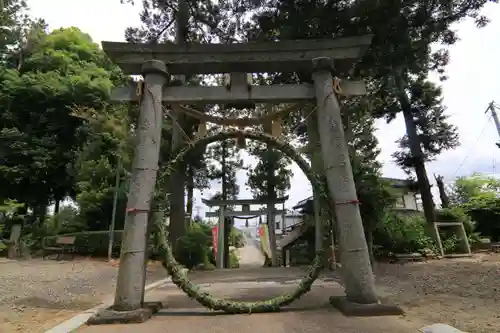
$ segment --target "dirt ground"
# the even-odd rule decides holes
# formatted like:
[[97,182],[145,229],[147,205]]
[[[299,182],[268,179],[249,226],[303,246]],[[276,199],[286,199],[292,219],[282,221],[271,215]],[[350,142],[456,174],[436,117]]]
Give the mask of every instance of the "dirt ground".
[[[424,263],[392,264],[377,264],[375,270],[377,285],[382,295],[382,301],[402,306],[406,312],[405,320],[419,324],[445,323],[469,333],[485,333],[500,332],[500,313],[498,309],[500,301],[500,254],[478,254],[472,258],[435,260]],[[39,333],[78,313],[97,305],[113,294],[116,279],[117,267],[101,261],[78,259],[71,261],[34,260],[18,262],[8,261],[0,259],[0,333],[22,332]],[[148,283],[166,277],[166,272],[157,264],[152,264],[148,271]]]
[[426,263],[411,263],[402,265],[394,264],[377,264],[375,271],[378,286],[385,295],[384,300],[402,306],[406,312],[406,318],[411,321],[423,321],[428,324],[435,323],[444,323],[455,327],[463,331],[473,333],[487,333],[500,332],[500,312],[498,311],[500,302],[500,254],[476,254],[473,258],[433,260]]
[[[82,258],[69,261],[44,260],[38,259],[26,261],[12,261],[0,258],[0,332],[4,333],[21,332],[37,333],[44,332],[61,322],[81,312],[100,304],[105,299],[113,296],[115,286],[118,266],[103,261],[91,260]],[[148,283],[164,278],[168,275],[159,264],[151,264],[148,270]]]

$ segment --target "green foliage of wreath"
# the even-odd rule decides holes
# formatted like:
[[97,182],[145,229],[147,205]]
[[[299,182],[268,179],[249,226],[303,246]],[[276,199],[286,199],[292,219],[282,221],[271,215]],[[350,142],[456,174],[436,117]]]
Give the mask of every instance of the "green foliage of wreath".
[[[199,286],[191,282],[187,277],[186,270],[175,260],[172,249],[167,240],[167,233],[163,225],[159,225],[160,235],[160,245],[163,252],[163,265],[171,276],[173,282],[190,297],[209,309],[222,311],[233,314],[242,313],[252,313],[275,312],[279,311],[281,307],[288,305],[309,291],[312,285],[319,275],[324,263],[325,250],[317,251],[316,256],[306,275],[300,282],[294,292],[285,294],[269,300],[256,302],[235,302],[216,298],[208,293],[201,290]],[[167,168],[167,172],[163,176],[170,174],[183,163],[186,156],[190,151],[199,149],[211,143],[228,139],[234,139],[242,135],[246,138],[260,141],[269,144],[291,158],[302,169],[314,188],[320,195],[322,206],[328,208],[323,211],[328,213],[332,219],[334,208],[328,198],[328,193],[325,186],[311,169],[309,165],[295,149],[290,145],[264,133],[249,131],[230,130],[206,137],[200,138],[183,149],[171,160]],[[325,235],[328,234],[328,227],[325,223]],[[328,237],[324,237],[325,243]]]

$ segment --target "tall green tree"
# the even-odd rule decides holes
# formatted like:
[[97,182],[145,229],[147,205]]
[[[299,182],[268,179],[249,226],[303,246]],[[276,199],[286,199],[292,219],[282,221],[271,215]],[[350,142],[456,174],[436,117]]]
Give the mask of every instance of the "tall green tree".
[[[204,29],[200,25],[200,21],[209,22],[213,21],[215,7],[210,4],[194,3],[182,0],[167,3],[163,1],[151,0],[142,0],[143,8],[140,15],[142,26],[138,28],[134,27],[128,28],[125,33],[126,41],[134,43],[140,42],[147,43],[162,43],[166,41],[174,41],[178,43],[183,43],[191,41],[201,42],[206,35]],[[192,215],[194,187],[204,188],[207,186],[206,173],[198,172],[205,169],[202,156],[203,151],[190,153],[189,160],[182,166],[182,170],[177,170],[165,180],[163,192],[169,200],[168,209],[171,219],[169,234],[170,241],[173,243],[185,234],[187,225],[185,219],[185,204],[184,200],[185,188],[187,193],[187,202],[186,209],[188,214]],[[183,146],[177,143],[183,140],[188,141],[193,138],[193,121],[173,110],[169,114],[173,115],[168,121],[172,121],[171,133],[168,134],[172,148],[170,153],[174,153]],[[197,83],[199,78],[195,77],[187,79],[188,83]]]
[[[249,142],[248,147],[249,153],[259,160],[255,166],[247,170],[247,186],[249,186],[252,193],[255,198],[260,198],[282,196],[290,189],[293,173],[290,167],[291,162],[289,158],[278,151],[267,145],[260,142]],[[279,122],[281,129],[281,133],[278,133],[281,140],[293,140],[300,139],[296,134],[296,128],[302,119],[298,117],[295,109],[294,111],[286,115],[281,119],[275,119]],[[272,134],[272,123],[268,122],[255,129]],[[258,77],[257,84],[264,85],[272,83],[272,77],[263,77]],[[258,113],[264,113],[271,110],[267,108],[263,109],[257,108]]]
[[[480,15],[480,10],[489,1],[448,1],[444,7],[441,2],[423,1],[388,1],[382,2],[373,0],[357,2],[341,1],[332,2],[289,0],[283,0],[277,2],[258,15],[254,29],[249,29],[248,38],[262,40],[320,38],[369,34],[373,35],[372,43],[362,62],[347,75],[356,77],[360,75],[369,79],[370,86],[375,91],[370,100],[374,114],[392,120],[398,112],[402,112],[405,120],[409,146],[422,198],[427,222],[434,222],[434,207],[424,162],[424,155],[420,144],[416,122],[419,117],[413,108],[410,99],[412,77],[425,78],[429,71],[435,71],[443,76],[449,57],[446,47],[455,43],[458,37],[452,27],[453,24],[469,17],[473,18],[479,26],[484,26],[488,19]],[[310,80],[310,73],[296,73],[277,76],[281,81]],[[444,48],[432,49],[430,45],[441,44]]]
[[79,224],[88,231],[107,230],[112,217],[116,173],[119,173],[119,181],[116,223],[116,230],[123,230],[124,216],[127,197],[129,172],[133,153],[132,141],[133,135],[129,114],[130,108],[119,104],[99,110],[84,108],[74,109],[73,116],[83,119],[88,134],[86,142],[80,150],[75,164],[76,184],[76,202],[79,208],[78,219]]
[[26,1],[22,0],[13,0],[4,2],[3,6],[0,10],[0,65],[5,66],[12,67],[16,66],[21,56],[22,51],[31,47],[30,43],[33,41],[32,36],[40,28],[44,29],[45,25],[42,20],[35,20],[28,15],[28,9]]
[[[175,22],[178,14],[187,15],[188,24],[186,31],[187,42],[200,42],[204,43],[215,41],[230,43],[244,37],[248,28],[248,15],[244,15],[249,11],[262,8],[266,3],[261,1],[247,0],[236,2],[225,0],[215,2],[189,1],[177,0],[168,2],[160,0],[142,0],[142,10],[140,14],[142,27],[131,27],[126,30],[127,41],[132,42],[162,43],[166,41],[174,41],[177,28]],[[187,7],[187,12],[180,10],[184,3]],[[122,2],[133,3],[133,0],[122,0]]]
[[[269,151],[265,145],[259,145],[253,152],[254,156],[258,158],[259,160],[255,167],[249,169],[247,184],[250,188],[252,193],[255,198],[264,198],[268,196],[268,182],[272,183],[276,193],[283,195],[291,188],[291,177],[294,175],[289,167],[289,160],[280,155],[281,153],[274,151]],[[272,166],[272,179],[269,181],[269,170]]]
[[[411,85],[409,98],[417,131],[418,139],[423,156],[424,161],[428,162],[432,161],[445,150],[452,149],[459,145],[458,134],[458,128],[448,122],[448,115],[446,115],[446,109],[443,105],[442,91],[440,87],[430,81],[416,80]],[[393,156],[397,164],[410,174],[415,168],[415,161],[410,150],[409,139],[407,135],[398,140],[400,150],[394,153]]]
[[500,180],[495,178],[477,173],[475,173],[468,177],[458,177],[452,186],[450,198],[451,202],[457,205],[469,202],[475,198],[481,197],[488,198],[498,198],[500,191]]
[[284,195],[291,187],[291,178],[293,174],[290,168],[290,160],[280,152],[269,148],[268,146],[259,142],[249,144],[250,154],[257,158],[258,160],[257,164],[253,167],[248,169],[247,174],[248,178],[246,182],[255,198],[263,198],[274,195],[269,191],[272,187],[272,191],[280,195]]
[[[214,143],[208,146],[205,155],[208,161],[207,165],[208,169],[208,179],[221,184],[221,198],[225,198],[222,200],[232,200],[237,199],[240,189],[237,183],[236,174],[239,170],[244,168],[244,163],[241,154],[241,150],[237,145],[235,140],[224,140],[224,141]],[[220,129],[213,127],[211,131],[217,131]]]
[[54,30],[51,34],[39,34],[35,44],[23,54],[23,61],[15,68],[5,70],[0,73],[0,125],[0,149],[3,153],[5,161],[0,167],[1,197],[10,197],[24,203],[33,210],[34,220],[43,220],[48,205],[53,202],[60,202],[66,195],[75,197],[75,163],[79,150],[85,142],[86,133],[82,126],[82,120],[71,115],[73,106],[83,106],[99,109],[109,100],[111,89],[115,83],[121,80],[121,73],[108,59],[97,44],[93,43],[90,37],[76,28]]
[[494,243],[500,240],[500,181],[496,178],[485,175],[475,173],[467,177],[458,177],[455,181],[451,188],[450,202],[455,206],[466,212],[475,223],[475,231],[480,233],[482,236],[491,238]]

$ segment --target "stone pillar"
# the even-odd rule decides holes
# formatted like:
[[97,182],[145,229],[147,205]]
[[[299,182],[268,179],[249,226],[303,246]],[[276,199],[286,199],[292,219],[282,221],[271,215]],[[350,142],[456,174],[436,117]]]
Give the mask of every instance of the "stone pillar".
[[333,67],[333,60],[329,58],[315,58],[313,62],[313,76],[318,106],[317,113],[318,127],[325,174],[330,195],[335,205],[341,253],[342,269],[347,300],[351,302],[366,304],[376,303],[378,301],[375,289],[374,278],[372,271],[359,208],[353,175],[343,128],[340,107],[334,92],[332,75]]
[[274,205],[274,201],[269,201],[266,206],[267,208],[267,220],[269,236],[269,240],[271,253],[271,263],[272,267],[276,267],[278,266],[277,257],[277,250],[276,231],[275,212],[274,214],[275,209]]
[[217,233],[218,239],[217,249],[216,268],[221,269],[223,269],[225,266],[224,260],[225,258],[224,252],[225,248],[225,242],[227,241],[225,235],[225,209],[226,209],[225,205],[221,205],[219,208],[219,217]]
[[8,245],[8,252],[7,257],[10,259],[18,259],[21,257],[20,236],[21,238],[22,225],[20,224],[14,224],[11,228],[10,237]]
[[156,181],[160,148],[163,112],[161,103],[163,86],[168,78],[165,64],[157,60],[151,60],[143,63],[142,72],[144,79],[144,85],[137,128],[137,137],[130,184],[130,190],[127,203],[127,217],[125,223],[115,298],[113,309],[117,311],[129,311],[136,310],[142,307],[142,297],[145,278],[145,269],[146,235],[148,227],[148,217],[154,188]]

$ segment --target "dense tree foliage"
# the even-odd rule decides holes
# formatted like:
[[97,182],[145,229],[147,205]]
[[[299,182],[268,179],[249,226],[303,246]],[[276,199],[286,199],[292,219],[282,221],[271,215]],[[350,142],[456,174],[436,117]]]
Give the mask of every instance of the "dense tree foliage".
[[76,202],[79,208],[79,221],[85,230],[97,231],[106,229],[110,223],[113,207],[113,197],[115,190],[115,178],[117,172],[119,177],[118,200],[116,222],[116,229],[123,230],[125,208],[128,189],[128,171],[131,165],[133,132],[129,123],[129,107],[118,105],[97,111],[86,108],[74,110],[73,115],[84,120],[88,133],[86,142],[80,151],[75,162],[76,175]]
[[[373,34],[372,44],[362,61],[349,75],[367,77],[372,93],[367,104],[374,116],[383,117],[390,121],[401,111],[404,116],[412,159],[411,164],[415,169],[427,219],[430,222],[434,221],[434,208],[424,163],[425,159],[419,139],[425,139],[423,144],[429,151],[442,150],[456,145],[456,131],[442,119],[438,122],[427,120],[429,116],[435,119],[441,116],[421,107],[415,107],[411,103],[422,98],[422,89],[417,89],[416,97],[412,95],[415,91],[412,81],[416,76],[418,82],[425,82],[429,71],[435,71],[444,77],[445,69],[449,56],[446,46],[455,43],[458,38],[451,25],[467,17],[473,17],[479,26],[486,24],[488,20],[478,13],[487,1],[449,1],[444,7],[441,2],[423,1],[368,1],[354,2],[346,1],[324,2],[318,1],[306,2],[294,0],[283,0],[276,2],[257,16],[254,28],[248,34],[249,38],[260,40],[274,40],[312,38],[326,38],[367,34]],[[307,73],[279,76],[280,81],[300,80],[309,80]],[[443,47],[436,50],[431,49],[432,43],[440,43]],[[398,155],[407,163],[407,155],[404,151]],[[455,138],[444,144],[450,134]],[[435,102],[431,109],[440,110]],[[418,128],[416,123],[420,123],[420,138]],[[430,143],[434,139],[438,143]]]
[[461,177],[457,178],[451,188],[450,199],[452,205],[456,208],[464,210],[476,223],[476,231],[480,233],[484,236],[489,237],[494,241],[500,241],[500,180],[492,177],[475,173],[468,177]]
[[[442,151],[455,148],[459,145],[457,128],[447,121],[446,109],[442,103],[441,89],[434,84],[428,81],[414,81],[410,88],[410,101],[413,110],[418,116],[415,117],[415,123],[418,133],[419,142],[423,153],[423,157],[426,162],[433,161],[440,155]],[[408,135],[404,135],[398,142],[400,150],[394,153],[393,155],[397,164],[410,174],[415,167],[415,163],[410,150]]]
[[493,177],[486,176],[476,173],[468,177],[458,177],[452,186],[450,197],[451,202],[455,204],[463,204],[469,202],[475,198],[481,197],[486,198],[497,198],[500,192],[500,180]]
[[60,201],[67,196],[75,197],[76,174],[75,165],[79,150],[83,147],[86,137],[85,130],[80,119],[72,115],[72,107],[76,105],[99,109],[109,100],[111,88],[121,79],[120,73],[89,36],[74,28],[55,30],[49,34],[41,34],[17,68],[13,69],[6,69],[1,72],[0,101],[2,110],[1,149],[6,163],[0,166],[0,180],[2,191],[0,197],[16,199],[37,211],[34,215],[35,219],[44,217],[46,208],[51,203]]

